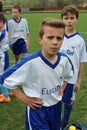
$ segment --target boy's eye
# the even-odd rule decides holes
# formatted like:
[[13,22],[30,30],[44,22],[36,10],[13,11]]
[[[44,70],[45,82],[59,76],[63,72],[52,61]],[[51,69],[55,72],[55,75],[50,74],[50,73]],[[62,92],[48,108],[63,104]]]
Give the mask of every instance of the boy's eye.
[[[50,40],[54,39],[54,36],[46,37]],[[57,40],[60,41],[63,39],[60,37],[56,37]]]
[[62,18],[65,20],[66,20],[69,18],[67,17]]
[[63,39],[61,37],[57,37],[58,42],[59,41]]
[[48,39],[51,39],[49,40],[53,39],[53,36],[49,36]]
[[67,17],[63,19],[67,20],[69,18]]
[[70,17],[70,19],[74,19],[74,17]]
[[72,20],[76,17],[65,17],[62,19],[66,20],[71,19]]

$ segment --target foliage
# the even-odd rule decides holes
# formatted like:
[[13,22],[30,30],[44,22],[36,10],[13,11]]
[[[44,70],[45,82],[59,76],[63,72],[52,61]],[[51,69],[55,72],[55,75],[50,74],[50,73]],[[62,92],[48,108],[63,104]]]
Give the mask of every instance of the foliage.
[[4,7],[5,6],[12,6],[14,4],[18,4],[22,6],[24,8],[25,7],[29,8],[30,7],[61,7],[69,4],[73,4],[79,6],[79,5],[82,6],[84,5],[87,6],[87,0],[3,0]]

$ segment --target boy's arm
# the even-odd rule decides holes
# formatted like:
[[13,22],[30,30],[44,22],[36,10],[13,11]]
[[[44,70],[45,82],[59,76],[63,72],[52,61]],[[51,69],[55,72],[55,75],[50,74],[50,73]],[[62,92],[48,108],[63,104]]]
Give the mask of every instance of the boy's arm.
[[29,106],[33,109],[39,108],[42,107],[43,101],[43,99],[42,98],[30,97],[26,96],[20,89],[16,88],[17,89],[11,89],[11,92],[21,101],[28,106]]
[[29,45],[30,39],[30,33],[27,34],[27,40],[26,45],[27,51],[29,49]]
[[63,96],[63,93],[66,87],[68,82],[64,81],[64,82],[60,89],[58,93],[59,96]]
[[74,91],[77,92],[79,91],[81,83],[83,71],[84,69],[84,63],[80,63],[80,65],[79,70],[77,83],[76,83]]

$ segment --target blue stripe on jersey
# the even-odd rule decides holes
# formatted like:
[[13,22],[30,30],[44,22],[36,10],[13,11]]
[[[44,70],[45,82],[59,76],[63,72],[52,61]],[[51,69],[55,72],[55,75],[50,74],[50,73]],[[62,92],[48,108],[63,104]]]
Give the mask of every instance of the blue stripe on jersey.
[[6,30],[4,30],[1,32],[0,41],[3,41],[1,40],[5,37],[6,33]]
[[11,18],[17,23],[19,23],[21,20],[21,16],[18,22],[15,18]]
[[68,36],[69,35],[65,34],[65,37],[68,39],[76,35],[78,35],[83,38],[83,36],[79,33],[77,32],[73,34]]
[[77,32],[73,34],[68,36],[66,33],[65,36],[67,39],[72,37],[76,35],[77,34],[79,33]]
[[67,57],[71,65],[73,72],[74,74],[74,67],[70,59],[65,53],[59,52],[58,55]]
[[18,22],[15,18],[11,18],[17,23],[20,23],[21,19],[23,19],[23,17],[20,17],[19,21]]
[[26,56],[22,58],[21,59],[21,60],[11,67],[10,67],[7,69],[6,70],[1,77],[1,82],[3,85],[4,80],[7,78],[18,69],[24,64],[28,61],[38,57],[40,56],[40,52],[38,52],[40,51],[36,52],[30,55]]
[[8,32],[8,20],[6,18],[6,29]]

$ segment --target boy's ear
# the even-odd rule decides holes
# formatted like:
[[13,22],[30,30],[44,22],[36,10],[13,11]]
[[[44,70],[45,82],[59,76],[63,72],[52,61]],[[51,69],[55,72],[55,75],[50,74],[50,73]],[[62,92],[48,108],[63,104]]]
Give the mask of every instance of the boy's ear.
[[39,35],[38,40],[38,41],[41,45],[42,43],[42,39]]

